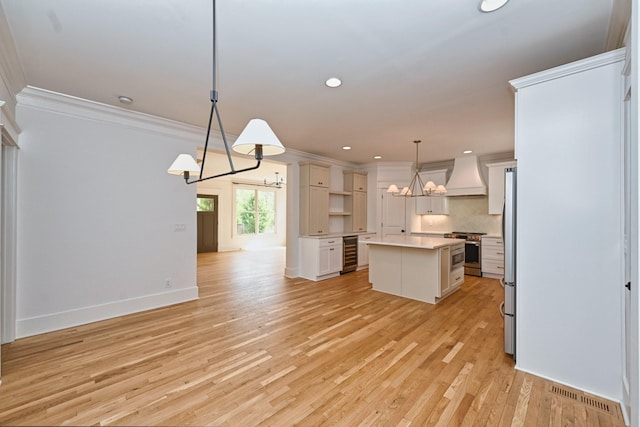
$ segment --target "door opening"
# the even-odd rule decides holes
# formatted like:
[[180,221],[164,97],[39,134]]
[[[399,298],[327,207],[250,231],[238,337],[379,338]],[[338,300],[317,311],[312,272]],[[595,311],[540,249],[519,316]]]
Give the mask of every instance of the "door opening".
[[197,195],[197,252],[218,252],[218,195]]

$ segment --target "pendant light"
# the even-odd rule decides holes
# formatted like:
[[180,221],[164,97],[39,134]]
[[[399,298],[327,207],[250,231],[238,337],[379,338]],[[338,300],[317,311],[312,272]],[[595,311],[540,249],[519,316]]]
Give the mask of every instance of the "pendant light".
[[[190,154],[180,154],[168,169],[168,173],[183,176],[187,185],[215,178],[258,169],[264,156],[277,155],[285,152],[285,149],[266,121],[259,119],[251,119],[232,146],[233,151],[243,154],[252,154],[258,163],[254,166],[238,170],[234,168],[231,154],[218,109],[218,94],[216,86],[216,0],[213,0],[213,29],[212,33],[213,49],[212,89],[210,93],[211,105],[201,168]],[[207,177],[203,177],[209,139],[214,111],[216,117],[230,167],[230,171]],[[199,173],[198,179],[189,180],[192,173]]]
[[279,172],[275,172],[275,181],[271,182],[267,182],[267,180],[265,177],[264,181],[264,186],[269,187],[281,188],[284,184],[284,179],[283,177],[279,177]]
[[418,151],[421,140],[413,141],[416,146],[416,166],[414,175],[409,185],[399,190],[395,184],[392,184],[388,187],[387,192],[392,194],[392,196],[403,197],[420,197],[439,196],[444,195],[447,191],[444,185],[436,185],[433,181],[429,181],[425,184],[422,180],[419,174]]

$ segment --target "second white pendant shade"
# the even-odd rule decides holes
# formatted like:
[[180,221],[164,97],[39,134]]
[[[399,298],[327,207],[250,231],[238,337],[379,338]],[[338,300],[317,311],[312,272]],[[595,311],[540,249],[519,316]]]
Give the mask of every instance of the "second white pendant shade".
[[240,134],[232,146],[233,151],[243,154],[251,154],[255,149],[255,145],[262,145],[263,155],[267,156],[281,154],[285,152],[284,147],[266,121],[259,119],[252,119]]

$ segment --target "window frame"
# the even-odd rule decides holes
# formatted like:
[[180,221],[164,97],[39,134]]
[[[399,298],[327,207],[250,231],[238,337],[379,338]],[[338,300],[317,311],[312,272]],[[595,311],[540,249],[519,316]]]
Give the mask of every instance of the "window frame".
[[[240,237],[248,236],[258,238],[277,235],[278,233],[278,197],[276,189],[267,187],[258,187],[247,184],[233,184],[233,216],[232,220],[233,236]],[[254,217],[254,233],[238,233],[238,227],[237,190],[247,190],[254,191],[255,198]],[[261,192],[273,194],[274,204],[274,223],[273,232],[260,233],[258,230],[259,224],[259,193]]]

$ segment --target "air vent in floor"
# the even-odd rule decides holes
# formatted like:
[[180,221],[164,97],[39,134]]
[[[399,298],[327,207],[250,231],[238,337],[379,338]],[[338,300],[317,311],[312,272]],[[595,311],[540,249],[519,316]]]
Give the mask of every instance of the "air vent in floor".
[[556,384],[552,384],[550,388],[551,392],[562,397],[576,401],[584,405],[601,411],[618,418],[622,420],[621,412],[619,406],[613,402],[611,402],[592,396],[580,391],[575,391],[572,389],[564,386],[560,386]]

